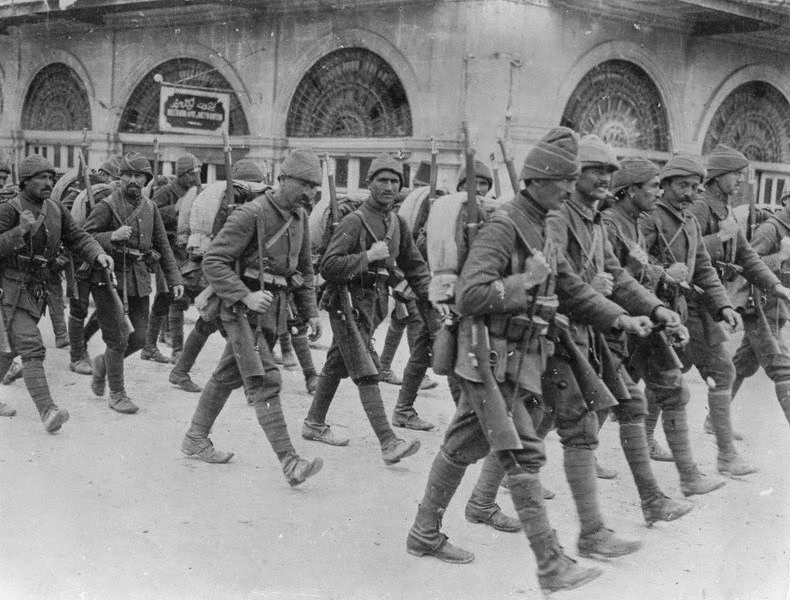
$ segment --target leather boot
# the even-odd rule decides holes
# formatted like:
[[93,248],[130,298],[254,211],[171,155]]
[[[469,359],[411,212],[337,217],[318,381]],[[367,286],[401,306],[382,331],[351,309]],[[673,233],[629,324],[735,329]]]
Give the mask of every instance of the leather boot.
[[486,524],[499,531],[508,532],[516,532],[521,530],[522,526],[518,519],[505,515],[496,502],[496,495],[499,487],[504,478],[505,473],[495,453],[491,452],[484,460],[478,480],[465,508],[465,517],[469,522]]
[[340,378],[333,375],[328,375],[323,372],[318,376],[317,386],[306,420],[312,423],[325,424],[327,413],[333,399],[340,383]]
[[301,434],[303,439],[322,442],[334,446],[346,446],[350,442],[349,438],[341,437],[334,434],[329,425],[322,423],[315,423],[305,419]]
[[170,362],[170,359],[160,352],[157,346],[157,338],[165,320],[165,316],[155,314],[153,311],[149,315],[148,326],[147,326],[145,343],[141,351],[140,357],[144,360],[151,360],[162,364]]
[[70,344],[70,363],[75,365],[84,359],[86,352],[84,336],[84,320],[69,316],[68,322],[68,333]]
[[14,417],[17,413],[16,409],[13,408],[2,402],[0,402],[0,417]]
[[206,462],[215,463],[227,462],[233,457],[233,453],[220,452],[214,449],[213,445],[208,437],[214,422],[226,403],[232,391],[230,388],[219,383],[212,376],[203,390],[199,399],[188,430],[182,443],[181,450],[188,455],[195,455]]
[[359,386],[359,394],[363,408],[374,431],[381,445],[383,459],[387,465],[395,464],[404,458],[414,454],[419,450],[420,442],[416,440],[407,442],[396,437],[387,419],[378,384]]
[[641,547],[641,543],[618,539],[612,531],[605,527],[598,502],[594,452],[590,449],[564,446],[564,463],[566,475],[578,512],[580,523],[580,535],[577,547],[581,556],[588,557],[594,556],[607,558],[625,555],[636,551]]
[[23,377],[23,369],[22,364],[15,361],[12,361],[9,368],[6,371],[4,376],[2,380],[2,385],[10,385],[15,381]]
[[49,433],[55,433],[60,430],[64,423],[69,420],[70,416],[67,410],[59,408],[53,403],[47,410],[45,414],[42,416],[42,420],[45,430]]
[[211,440],[207,437],[192,437],[187,433],[182,440],[181,451],[188,456],[195,456],[205,462],[215,464],[223,464],[229,462],[234,455],[232,452],[222,452],[215,449]]
[[323,462],[321,458],[315,458],[310,461],[300,458],[294,451],[286,455],[281,462],[284,475],[287,481],[291,487],[298,486],[306,480],[319,472],[323,466]]
[[418,507],[416,519],[409,532],[406,543],[407,553],[417,556],[433,556],[445,562],[459,564],[470,563],[475,558],[472,553],[452,545],[446,536],[441,532],[442,518],[465,473],[466,466],[451,460],[441,449],[432,463],[423,499]]
[[75,362],[70,362],[69,367],[70,371],[74,372],[78,374],[89,375],[93,375],[93,370],[92,365],[89,357],[84,357]]
[[25,384],[35,404],[46,431],[50,433],[56,433],[69,418],[68,412],[57,407],[52,400],[43,364],[43,358],[23,359],[23,375]]
[[404,376],[396,405],[393,412],[392,423],[394,426],[416,430],[432,430],[435,425],[420,418],[413,406],[427,367],[419,365],[409,361],[404,371]]
[[184,346],[184,313],[179,307],[170,305],[168,315],[169,328],[172,344],[172,355],[174,358],[173,362],[176,362],[175,359],[181,352]]
[[705,494],[724,486],[724,481],[707,477],[700,472],[693,458],[688,433],[688,423],[685,408],[665,410],[662,413],[662,420],[665,436],[672,452],[681,482],[680,487],[682,493],[687,497],[692,495]]
[[676,520],[689,512],[692,507],[689,503],[672,500],[663,494],[656,480],[651,467],[644,425],[640,422],[628,422],[620,420],[620,438],[622,447],[633,476],[640,497],[643,514],[648,526],[659,520],[666,521]]
[[100,397],[104,396],[106,389],[106,366],[104,354],[100,354],[95,357],[92,369],[92,375],[91,388],[94,394],[95,395]]
[[735,476],[741,476],[756,472],[757,468],[745,461],[736,450],[733,440],[730,411],[730,390],[710,390],[708,396],[710,416],[715,432],[718,448],[717,468],[720,473]]
[[124,390],[114,391],[110,390],[109,406],[110,408],[122,414],[135,414],[139,409],[139,407],[133,403]]

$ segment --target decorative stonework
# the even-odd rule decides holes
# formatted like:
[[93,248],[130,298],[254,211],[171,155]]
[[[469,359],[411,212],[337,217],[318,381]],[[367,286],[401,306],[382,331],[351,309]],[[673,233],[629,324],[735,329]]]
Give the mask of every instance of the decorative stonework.
[[615,147],[662,151],[668,151],[670,137],[667,115],[659,91],[648,75],[638,65],[622,60],[610,60],[600,64],[587,73],[577,86],[567,104],[560,123],[582,133],[594,133]]
[[22,128],[26,130],[76,131],[91,127],[91,112],[87,92],[79,76],[68,66],[62,63],[53,63],[40,70],[34,78],[27,91],[22,112]]
[[333,51],[322,58],[311,67],[298,86],[291,102],[286,123],[286,136],[293,137],[407,137],[412,135],[411,113],[405,90],[398,76],[386,61],[376,54],[361,48],[347,48]]
[[[133,133],[159,133],[160,84],[154,81],[155,74],[161,74],[164,82],[171,83],[182,82],[186,85],[197,86],[221,90],[232,90],[230,83],[211,65],[194,59],[184,58],[176,58],[161,64],[150,71],[134,89],[124,109],[120,122],[119,131]],[[249,135],[249,129],[245,114],[236,93],[232,92],[231,97],[230,124],[229,125],[230,135]]]
[[785,163],[790,161],[790,104],[778,89],[768,83],[760,81],[753,81],[741,85],[731,92],[716,111],[707,131],[703,146],[703,154],[707,155],[717,143],[724,143],[740,151],[751,160],[764,162]]

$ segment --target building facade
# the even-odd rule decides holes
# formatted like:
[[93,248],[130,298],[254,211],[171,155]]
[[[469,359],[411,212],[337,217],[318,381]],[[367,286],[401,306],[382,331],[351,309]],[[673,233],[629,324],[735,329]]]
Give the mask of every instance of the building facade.
[[440,185],[453,188],[463,151],[462,121],[466,121],[479,158],[502,162],[495,140],[507,139],[517,162],[548,129],[559,124],[598,134],[625,155],[641,154],[663,162],[676,150],[705,154],[719,141],[740,149],[754,161],[753,185],[761,203],[776,203],[790,183],[790,10],[771,0],[640,1],[636,0],[228,0],[224,2],[159,0],[99,0],[1,2],[0,9],[0,151],[45,153],[62,169],[74,167],[85,128],[90,142],[89,163],[95,167],[112,152],[138,150],[153,158],[153,139],[158,138],[163,173],[171,172],[176,157],[186,149],[203,160],[207,181],[223,176],[222,141],[215,135],[165,134],[158,131],[159,80],[231,91],[230,138],[234,156],[256,159],[275,177],[283,159],[292,148],[305,143],[333,158],[339,186],[352,192],[361,187],[370,159],[381,151],[398,152],[412,173],[429,155],[432,136],[439,143]]

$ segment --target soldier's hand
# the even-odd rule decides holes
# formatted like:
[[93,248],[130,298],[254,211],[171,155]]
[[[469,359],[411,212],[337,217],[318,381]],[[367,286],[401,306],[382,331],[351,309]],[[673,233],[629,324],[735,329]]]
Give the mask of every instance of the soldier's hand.
[[690,335],[688,329],[684,325],[680,325],[680,327],[676,331],[668,332],[668,337],[670,342],[672,346],[680,347],[684,347],[688,343],[690,339]]
[[778,283],[773,290],[773,294],[777,297],[785,300],[786,301],[790,301],[790,289]]
[[674,311],[662,306],[658,306],[653,313],[654,320],[664,324],[667,332],[674,333],[683,327],[680,315]]
[[390,256],[389,248],[386,242],[382,241],[378,241],[373,244],[366,252],[368,262],[373,262],[386,259]]
[[676,282],[687,281],[688,276],[689,272],[687,265],[683,263],[676,262],[666,268],[665,273],[670,277]]
[[742,319],[739,313],[730,307],[725,307],[727,308],[722,309],[721,314],[722,320],[727,323],[732,333],[743,327]]
[[543,253],[538,251],[526,259],[522,275],[525,287],[528,290],[543,283],[547,278],[551,272],[550,267]]
[[183,297],[184,291],[184,286],[182,285],[176,285],[171,287],[174,299],[179,299]]
[[317,341],[321,337],[322,333],[322,328],[320,318],[316,317],[309,318],[309,325],[312,333],[308,336],[309,340],[313,342]]
[[268,291],[258,291],[250,293],[242,299],[242,301],[248,309],[254,312],[263,313],[270,307],[273,297],[273,295]]
[[654,326],[650,318],[643,316],[635,316],[621,315],[615,323],[615,327],[624,331],[624,332],[633,334],[639,337],[646,337],[651,333]]
[[105,254],[101,254],[96,258],[96,262],[102,267],[111,271],[115,270],[114,269],[114,261],[109,255]]
[[613,277],[610,273],[602,272],[595,275],[595,276],[591,282],[591,286],[598,292],[604,296],[608,297],[612,293],[614,285],[613,284]]
[[131,237],[132,229],[129,225],[123,225],[116,230],[112,232],[111,237],[112,242],[122,242],[127,240]]
[[729,217],[719,222],[719,229],[718,236],[721,242],[725,242],[736,237],[740,228],[740,226],[734,218]]
[[785,236],[787,237],[783,237],[780,243],[780,247],[779,252],[781,256],[785,259],[790,258],[790,237]]
[[449,317],[451,314],[450,308],[447,304],[435,302],[431,302],[432,306],[437,313],[440,319],[443,320]]
[[36,218],[30,210],[25,210],[20,214],[19,221],[19,226],[23,234],[30,232],[35,224]]

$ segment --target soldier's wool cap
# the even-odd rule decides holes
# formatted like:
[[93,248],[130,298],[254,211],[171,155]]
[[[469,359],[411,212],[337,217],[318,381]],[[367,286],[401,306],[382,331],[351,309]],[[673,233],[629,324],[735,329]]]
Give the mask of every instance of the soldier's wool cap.
[[401,189],[403,186],[403,173],[401,163],[393,157],[385,153],[382,153],[372,161],[367,174],[367,180],[371,182],[380,171],[391,171],[399,177]]
[[131,152],[123,156],[119,161],[119,175],[130,174],[145,174],[148,182],[153,178],[153,172],[149,161],[139,153],[135,152]]
[[430,185],[431,164],[425,161],[421,161],[414,176],[413,181],[413,185],[416,187],[421,187]]
[[116,155],[112,155],[106,160],[102,164],[99,168],[99,171],[103,171],[115,178],[118,178],[120,175],[119,162],[121,157]]
[[201,162],[193,155],[188,153],[181,156],[176,160],[175,167],[175,173],[176,177],[180,177],[180,176],[190,172],[193,172],[201,167]]
[[546,179],[568,179],[577,177],[580,172],[580,164],[578,160],[578,149],[579,137],[577,133],[568,127],[556,127],[549,131],[526,156],[519,178],[521,180]]
[[0,172],[10,173],[11,172],[10,161],[4,157],[0,155]]
[[46,158],[37,154],[31,154],[22,160],[19,171],[19,179],[20,183],[41,173],[47,172],[51,173],[54,177],[56,173],[55,168]]
[[700,158],[690,154],[676,154],[666,163],[660,171],[659,176],[662,181],[669,178],[676,177],[699,176],[701,181],[705,180],[706,170],[701,163]]
[[623,159],[620,163],[620,169],[614,173],[612,177],[611,190],[614,194],[631,185],[641,185],[659,174],[660,168],[655,163],[644,157],[630,157]]
[[298,147],[291,152],[284,160],[281,167],[281,174],[290,177],[308,182],[316,186],[321,185],[322,179],[322,172],[320,160],[313,150],[307,147]]
[[[474,161],[475,175],[477,177],[481,177],[488,181],[489,187],[493,186],[493,176],[489,167],[481,161],[476,160]],[[466,181],[466,165],[464,164],[459,174],[456,191],[461,191],[461,189],[464,185]]]
[[716,145],[707,160],[707,175],[706,179],[710,180],[721,175],[731,172],[739,171],[749,166],[749,161],[745,155],[738,151],[722,143]]
[[611,171],[615,171],[620,168],[620,164],[612,147],[595,134],[586,134],[580,138],[579,144],[578,157],[582,168],[593,167],[604,167]]
[[236,180],[260,183],[264,177],[263,171],[255,162],[250,159],[241,159],[232,166],[232,179]]

